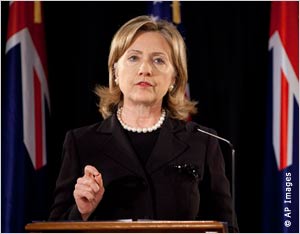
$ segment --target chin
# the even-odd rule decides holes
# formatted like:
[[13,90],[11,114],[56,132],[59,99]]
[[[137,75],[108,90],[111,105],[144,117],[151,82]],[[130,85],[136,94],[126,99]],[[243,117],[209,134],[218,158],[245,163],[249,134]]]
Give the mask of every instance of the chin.
[[134,102],[137,104],[141,104],[146,106],[150,106],[156,103],[156,101],[152,100],[135,100]]
[[146,105],[147,106],[155,104],[157,101],[156,99],[150,98],[136,98],[132,99],[132,102],[138,104]]
[[148,94],[144,92],[143,93],[139,93],[135,95],[132,97],[132,101],[136,102],[137,103],[143,103],[148,104],[155,103],[157,100],[157,98],[153,96],[155,95]]

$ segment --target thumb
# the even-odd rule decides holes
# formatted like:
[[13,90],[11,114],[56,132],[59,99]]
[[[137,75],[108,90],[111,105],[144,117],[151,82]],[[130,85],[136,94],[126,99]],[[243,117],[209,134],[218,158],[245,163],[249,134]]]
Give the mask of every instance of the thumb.
[[94,177],[99,175],[100,174],[98,170],[93,166],[89,165],[87,165],[86,167],[85,165],[84,172],[84,176],[91,177],[89,178],[94,178]]
[[99,175],[94,176],[95,181],[96,181],[100,188],[103,187],[103,182],[101,173],[97,174]]

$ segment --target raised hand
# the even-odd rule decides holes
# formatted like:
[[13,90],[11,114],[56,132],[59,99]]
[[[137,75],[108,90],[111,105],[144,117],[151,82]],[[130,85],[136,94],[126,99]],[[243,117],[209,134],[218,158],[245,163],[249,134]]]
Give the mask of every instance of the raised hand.
[[77,182],[73,193],[77,207],[82,216],[82,220],[86,221],[92,213],[95,210],[102,198],[105,190],[103,186],[103,182],[101,174],[98,171],[95,167],[88,165],[84,167],[84,176],[77,179]]

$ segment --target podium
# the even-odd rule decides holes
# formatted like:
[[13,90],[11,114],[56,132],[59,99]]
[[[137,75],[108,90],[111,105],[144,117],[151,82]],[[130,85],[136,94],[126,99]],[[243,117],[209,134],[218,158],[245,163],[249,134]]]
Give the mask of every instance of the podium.
[[143,232],[152,233],[167,233],[165,232],[174,233],[195,233],[214,232],[218,232],[223,233],[228,232],[227,227],[224,223],[215,221],[110,221],[84,222],[80,221],[78,222],[70,222],[66,221],[62,222],[48,222],[36,222],[28,223],[25,227],[26,232],[85,232],[118,233],[139,233]]

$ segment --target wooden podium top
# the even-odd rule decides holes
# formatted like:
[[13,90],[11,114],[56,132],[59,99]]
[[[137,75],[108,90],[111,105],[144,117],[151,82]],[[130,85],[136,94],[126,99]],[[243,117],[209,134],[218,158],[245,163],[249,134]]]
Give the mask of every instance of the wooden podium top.
[[223,223],[215,221],[113,221],[81,222],[70,222],[67,221],[63,222],[36,222],[30,223],[25,226],[25,230],[28,232],[95,232],[107,232],[105,233],[114,232],[124,233],[133,232],[146,232],[150,233],[161,232],[171,232],[175,233],[184,232],[199,232],[197,233],[206,232],[227,232],[227,228]]

